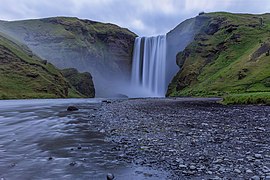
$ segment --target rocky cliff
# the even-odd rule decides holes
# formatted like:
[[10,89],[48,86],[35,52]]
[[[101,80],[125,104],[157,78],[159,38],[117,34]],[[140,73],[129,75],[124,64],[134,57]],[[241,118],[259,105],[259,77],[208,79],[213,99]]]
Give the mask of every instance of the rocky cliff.
[[111,93],[107,91],[113,91],[115,84],[121,81],[129,80],[129,75],[131,66],[133,46],[134,40],[136,35],[128,30],[112,24],[106,24],[88,20],[83,20],[76,18],[56,17],[43,19],[8,22],[0,22],[0,31],[4,32],[29,46],[32,51],[41,57],[48,60],[59,68],[75,68],[82,72],[89,72],[92,74],[98,97]]
[[68,82],[63,76],[61,72],[50,63],[45,60],[41,59],[32,52],[28,47],[13,40],[4,34],[0,34],[0,99],[14,99],[37,98],[57,98],[80,97],[85,97],[72,86]]
[[195,18],[197,20],[202,20],[194,39],[184,50],[179,52],[177,56],[177,63],[180,69],[170,85],[167,95],[170,96],[221,96],[230,94],[241,93],[270,92],[269,80],[270,78],[270,58],[269,54],[270,32],[270,14],[259,15],[243,14],[219,13],[211,13],[209,14],[203,14]]
[[73,68],[69,68],[71,69],[65,69],[61,71],[63,75],[68,81],[72,87],[73,87],[79,92],[86,97],[90,97],[91,98],[95,97],[95,92],[94,85],[93,83],[91,74],[87,72],[81,73],[77,72],[79,71]]

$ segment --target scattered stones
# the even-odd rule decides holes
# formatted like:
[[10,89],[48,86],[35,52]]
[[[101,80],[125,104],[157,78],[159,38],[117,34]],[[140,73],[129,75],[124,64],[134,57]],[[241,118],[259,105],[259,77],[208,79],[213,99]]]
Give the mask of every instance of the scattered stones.
[[[269,119],[265,115],[269,113],[270,108],[266,106],[223,106],[215,103],[198,101],[199,102],[192,102],[175,99],[174,100],[166,99],[147,99],[143,100],[140,99],[136,100],[123,100],[115,101],[109,106],[103,104],[99,111],[95,114],[102,122],[99,130],[104,129],[110,140],[118,145],[113,150],[119,154],[118,161],[130,162],[134,162],[139,165],[163,169],[172,173],[171,179],[236,179],[249,179],[255,175],[261,178],[266,178],[268,169],[264,167],[270,164],[269,145],[267,138]],[[264,127],[265,130],[255,127]]]
[[67,109],[67,111],[78,111],[79,109],[77,107],[73,106],[69,106]]

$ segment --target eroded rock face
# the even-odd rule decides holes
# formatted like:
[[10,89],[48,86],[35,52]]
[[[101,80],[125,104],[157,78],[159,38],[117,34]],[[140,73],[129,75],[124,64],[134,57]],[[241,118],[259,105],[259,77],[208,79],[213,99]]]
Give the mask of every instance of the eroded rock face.
[[64,76],[75,89],[83,95],[91,98],[95,97],[95,90],[94,85],[93,83],[91,74],[87,72],[81,73],[77,72],[79,71],[73,68],[69,68],[71,69],[66,69],[62,70],[62,73]]
[[90,72],[93,77],[98,96],[104,96],[105,91],[109,90],[113,91],[115,81],[122,81],[129,80],[131,68],[133,46],[136,35],[128,30],[112,24],[106,24],[88,20],[81,20],[77,18],[56,17],[38,20],[33,20],[10,22],[0,22],[0,31],[5,32],[14,38],[28,45],[33,52],[62,69],[67,68],[75,68],[82,72]]

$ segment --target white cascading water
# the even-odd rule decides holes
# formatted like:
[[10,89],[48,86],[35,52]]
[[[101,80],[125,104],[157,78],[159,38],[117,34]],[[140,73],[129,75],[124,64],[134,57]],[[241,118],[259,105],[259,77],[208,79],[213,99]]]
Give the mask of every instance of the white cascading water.
[[140,37],[136,38],[134,48],[133,58],[132,71],[132,82],[133,86],[138,87],[136,88],[143,90],[136,96],[147,97],[145,96],[152,97],[164,97],[167,89],[166,80],[166,36],[164,35],[154,37]]

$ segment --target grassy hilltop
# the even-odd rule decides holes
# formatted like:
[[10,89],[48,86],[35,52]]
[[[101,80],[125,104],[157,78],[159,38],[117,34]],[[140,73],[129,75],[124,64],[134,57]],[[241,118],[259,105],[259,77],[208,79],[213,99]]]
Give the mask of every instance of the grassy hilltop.
[[181,70],[177,74],[170,85],[167,94],[169,96],[221,96],[225,97],[225,103],[259,103],[270,104],[270,58],[269,54],[270,46],[270,14],[257,15],[245,14],[215,13],[210,13],[198,16],[194,20],[203,22],[193,42],[186,47],[184,51],[180,52],[177,56],[177,63]]

